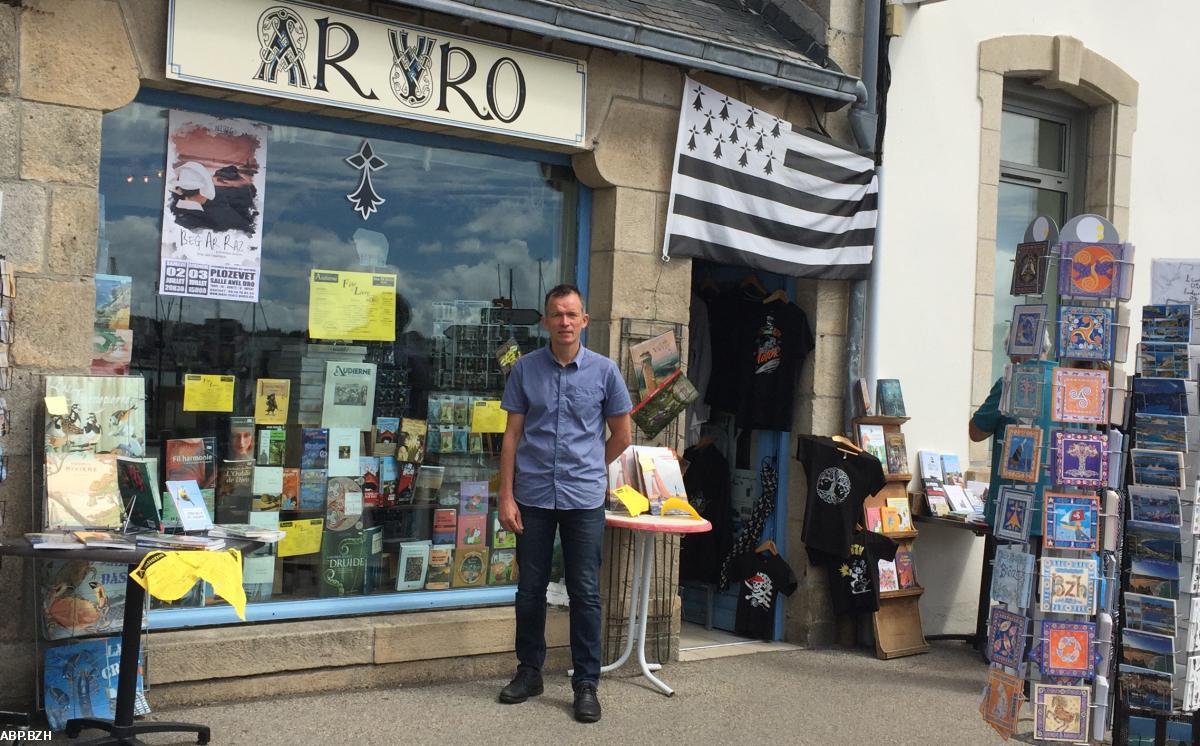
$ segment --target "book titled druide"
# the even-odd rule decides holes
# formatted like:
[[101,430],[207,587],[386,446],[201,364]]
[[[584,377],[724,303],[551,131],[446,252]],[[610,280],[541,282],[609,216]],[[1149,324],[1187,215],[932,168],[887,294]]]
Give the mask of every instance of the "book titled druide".
[[341,532],[325,531],[322,538],[321,559],[320,595],[324,597],[333,596],[360,595],[367,591],[368,566],[382,551],[382,525],[368,528]]

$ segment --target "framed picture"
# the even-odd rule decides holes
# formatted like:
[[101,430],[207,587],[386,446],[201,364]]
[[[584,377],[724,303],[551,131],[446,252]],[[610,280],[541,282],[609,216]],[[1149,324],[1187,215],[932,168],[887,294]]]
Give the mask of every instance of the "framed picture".
[[1132,254],[1128,244],[1077,242],[1063,242],[1059,273],[1059,293],[1061,297],[1076,298],[1107,299],[1111,298],[1128,299],[1132,276],[1132,266],[1127,263]]
[[1133,469],[1133,484],[1164,487],[1183,490],[1184,484],[1183,456],[1180,452],[1134,448],[1129,451]]
[[1023,698],[1024,681],[1020,678],[1005,672],[997,666],[992,666],[989,671],[984,693],[980,706],[980,711],[984,720],[1005,738],[1009,737],[1016,729],[1020,709]]
[[1041,562],[1041,583],[1040,606],[1044,613],[1058,613],[1072,615],[1090,615],[1095,613],[1097,566],[1094,558],[1074,558],[1042,557]]
[[865,451],[876,457],[882,465],[887,463],[884,427],[882,425],[868,424],[860,424],[857,426],[858,432],[858,445]]
[[1055,484],[1074,487],[1095,488],[1103,487],[1107,479],[1108,455],[1107,450],[1108,438],[1107,434],[1089,431],[1063,430],[1055,430],[1054,437],[1053,479]]
[[989,637],[988,658],[991,663],[1005,666],[1009,668],[1016,668],[1023,662],[1028,619],[1025,615],[1009,612],[1000,605],[992,606],[989,623]]
[[1098,550],[1099,534],[1099,500],[1096,495],[1066,494],[1048,492],[1044,495],[1043,518],[1043,546],[1047,549],[1062,549],[1094,552]]
[[1028,541],[1035,497],[1034,490],[1010,485],[1001,485],[998,492],[994,534],[999,538],[1024,543]]
[[1041,416],[1044,375],[1042,366],[1035,363],[1008,366],[1008,374],[1005,381],[1006,389],[1007,414],[1019,418],[1036,418]]
[[1090,717],[1090,704],[1091,688],[1083,686],[1062,686],[1039,684],[1033,684],[1034,711],[1034,739],[1077,742],[1087,742]]
[[1044,292],[1045,278],[1045,272],[1049,247],[1046,241],[1020,243],[1015,252],[1012,278],[1010,288],[1010,294],[1014,296],[1027,295],[1039,295]]
[[1184,304],[1143,305],[1142,320],[1142,342],[1190,343],[1192,335],[1192,306]]
[[1040,670],[1044,676],[1062,676],[1089,679],[1094,678],[1095,668],[1095,652],[1093,647],[1096,629],[1095,624],[1090,622],[1045,621],[1041,622],[1041,635]]
[[1014,307],[1007,349],[1009,355],[1016,356],[1039,356],[1044,349],[1044,328],[1048,306],[1042,305],[1019,305]]
[[1053,372],[1054,401],[1053,412],[1053,419],[1058,422],[1094,424],[1104,424],[1107,420],[1107,413],[1109,374],[1108,370],[1092,370],[1057,367]]
[[1090,307],[1065,305],[1059,307],[1058,318],[1058,357],[1063,360],[1110,360],[1113,355],[1113,310],[1105,307]]
[[1002,478],[1026,482],[1037,482],[1040,464],[1042,432],[1040,428],[1008,424],[1005,429],[1005,438],[999,472]]

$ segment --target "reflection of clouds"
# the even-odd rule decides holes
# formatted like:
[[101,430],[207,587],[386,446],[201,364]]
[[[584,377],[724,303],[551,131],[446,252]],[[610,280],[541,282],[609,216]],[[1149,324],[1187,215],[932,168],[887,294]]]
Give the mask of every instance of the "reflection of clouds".
[[474,218],[461,227],[459,233],[469,235],[484,235],[499,239],[508,239],[528,236],[540,228],[546,217],[526,205],[510,200],[506,200],[483,207],[478,211]]

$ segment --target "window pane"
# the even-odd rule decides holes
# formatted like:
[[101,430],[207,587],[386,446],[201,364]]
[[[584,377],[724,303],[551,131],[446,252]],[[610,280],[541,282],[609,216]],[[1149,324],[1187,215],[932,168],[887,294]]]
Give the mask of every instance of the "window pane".
[[1048,215],[1059,225],[1064,224],[1067,193],[1002,182],[999,186],[996,254],[995,258],[992,381],[1000,377],[1007,362],[1006,341],[1013,308],[1024,300],[1010,295],[1013,261],[1017,244],[1022,242],[1025,230],[1031,221],[1039,215]]
[[1065,148],[1066,126],[1060,123],[1008,111],[1002,113],[1001,146],[1001,160],[1035,167],[1053,171],[1063,171],[1065,167]]

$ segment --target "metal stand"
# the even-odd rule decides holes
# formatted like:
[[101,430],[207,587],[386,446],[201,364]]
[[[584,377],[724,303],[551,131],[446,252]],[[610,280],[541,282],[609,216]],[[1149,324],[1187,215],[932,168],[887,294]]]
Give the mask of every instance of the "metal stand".
[[635,551],[633,583],[626,644],[621,656],[614,662],[601,668],[601,672],[605,673],[618,669],[627,662],[635,643],[635,622],[638,662],[644,676],[657,688],[667,696],[673,696],[674,690],[651,673],[661,669],[661,664],[647,662],[645,651],[650,586],[653,574],[655,534],[650,532],[637,532],[635,536]]

